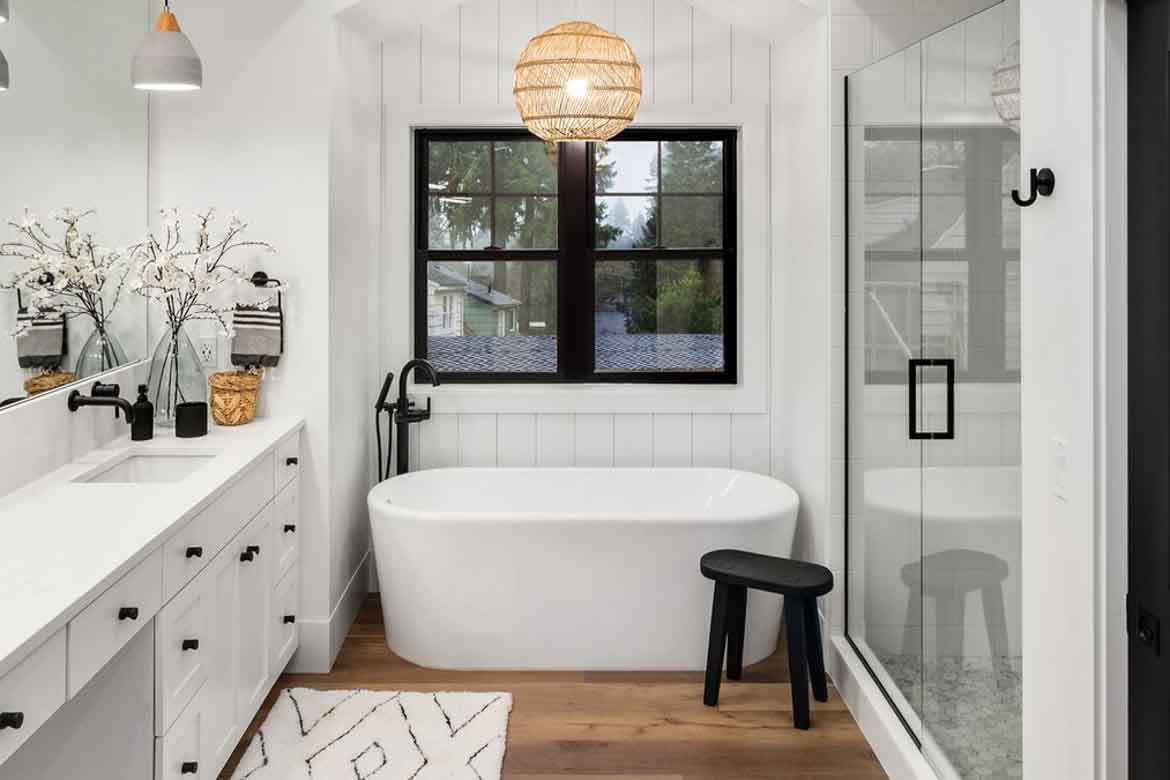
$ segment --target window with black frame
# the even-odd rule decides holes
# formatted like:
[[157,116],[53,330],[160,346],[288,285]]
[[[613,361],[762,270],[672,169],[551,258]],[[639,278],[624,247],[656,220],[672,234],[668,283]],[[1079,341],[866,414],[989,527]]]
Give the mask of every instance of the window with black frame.
[[[1010,189],[1019,177],[1019,136],[1007,127],[991,125],[923,128],[867,127],[865,139],[865,284],[866,380],[868,384],[905,384],[908,355],[955,356],[957,378],[970,382],[1018,382],[1020,373],[1020,273],[1019,209],[1010,202]],[[971,173],[991,170],[1000,172],[998,177]]]
[[731,130],[635,130],[601,144],[546,144],[522,130],[417,130],[416,353],[432,361],[445,381],[512,381],[730,383],[736,382],[735,132]]

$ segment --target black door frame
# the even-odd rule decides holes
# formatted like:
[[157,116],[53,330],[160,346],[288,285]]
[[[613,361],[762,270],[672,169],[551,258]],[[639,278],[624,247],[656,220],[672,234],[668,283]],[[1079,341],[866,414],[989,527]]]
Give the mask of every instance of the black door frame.
[[1170,650],[1161,630],[1161,619],[1170,616],[1170,0],[1130,0],[1128,7],[1128,288],[1128,501],[1127,579],[1129,777],[1135,780],[1170,777]]

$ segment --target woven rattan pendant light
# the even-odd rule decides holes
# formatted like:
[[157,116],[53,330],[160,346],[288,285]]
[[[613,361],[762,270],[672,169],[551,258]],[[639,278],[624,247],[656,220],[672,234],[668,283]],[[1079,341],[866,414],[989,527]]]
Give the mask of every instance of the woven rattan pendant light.
[[633,50],[624,39],[590,22],[575,21],[560,24],[532,38],[515,65],[514,98],[522,119],[530,131],[545,141],[604,141],[612,138],[631,123],[639,106],[642,92],[642,71]]

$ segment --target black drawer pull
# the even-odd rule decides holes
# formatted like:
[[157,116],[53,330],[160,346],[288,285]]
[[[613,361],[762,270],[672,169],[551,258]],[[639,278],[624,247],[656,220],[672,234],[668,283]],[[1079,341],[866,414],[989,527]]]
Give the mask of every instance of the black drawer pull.
[[200,546],[192,546],[186,548],[185,556],[189,559],[192,558],[201,558],[203,554],[203,548]]
[[286,466],[295,466],[299,464],[299,458],[295,457],[287,457],[286,460]]
[[296,524],[287,524],[283,526],[283,533],[292,533],[296,531]]
[[182,762],[180,769],[180,774],[198,774],[198,762]]
[[119,609],[118,616],[118,621],[130,620],[134,621],[138,619],[139,615],[139,609],[135,607],[123,607]]
[[198,639],[184,639],[181,644],[181,651],[194,651],[198,650],[200,644]]
[[251,550],[247,550],[240,554],[240,562],[249,562],[254,561],[255,555]]
[[294,624],[296,619],[294,615],[283,615],[283,624]]
[[17,730],[21,729],[24,723],[24,714],[21,712],[0,712],[0,730],[10,728]]

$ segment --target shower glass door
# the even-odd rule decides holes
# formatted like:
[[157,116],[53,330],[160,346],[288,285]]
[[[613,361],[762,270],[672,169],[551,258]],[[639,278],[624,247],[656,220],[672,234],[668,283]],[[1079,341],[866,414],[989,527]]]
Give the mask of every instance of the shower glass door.
[[1019,327],[1019,209],[1009,197],[1019,180],[1018,103],[1012,102],[1018,59],[1018,3],[1010,0],[946,29],[848,77],[849,470],[847,599],[848,635],[941,778],[1009,778],[1021,776]]

